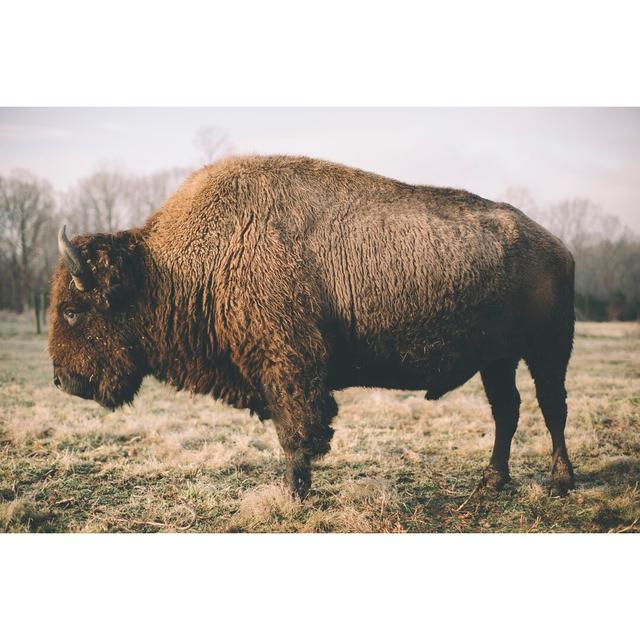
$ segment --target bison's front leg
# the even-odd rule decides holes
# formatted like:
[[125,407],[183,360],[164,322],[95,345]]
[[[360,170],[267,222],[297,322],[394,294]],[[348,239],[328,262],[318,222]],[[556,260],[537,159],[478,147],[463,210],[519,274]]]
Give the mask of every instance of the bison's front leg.
[[[286,465],[284,481],[291,497],[304,500],[308,493],[311,486],[311,456],[305,452],[303,446],[295,445],[285,449]],[[282,429],[278,429],[279,435]],[[280,440],[281,444],[283,440],[281,436]]]
[[286,389],[281,389],[272,394],[269,402],[271,414],[275,424],[280,443],[284,451],[286,460],[285,483],[292,497],[304,500],[311,486],[311,463],[313,459],[325,454],[329,451],[333,429],[329,426],[332,419],[337,414],[337,405],[329,393],[314,389],[307,389],[307,393],[302,389],[290,384]]
[[496,428],[494,446],[489,466],[485,470],[479,486],[484,489],[499,490],[509,481],[509,462],[511,442],[517,427],[519,415],[520,397],[515,384],[515,376],[517,364],[517,360],[502,360],[482,369],[481,374],[486,394],[491,406]]

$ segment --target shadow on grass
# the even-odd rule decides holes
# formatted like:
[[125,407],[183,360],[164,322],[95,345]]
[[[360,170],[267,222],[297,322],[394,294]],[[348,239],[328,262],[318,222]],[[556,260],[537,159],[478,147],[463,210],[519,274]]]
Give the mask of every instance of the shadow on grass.
[[619,488],[626,485],[630,488],[637,486],[640,479],[640,458],[624,457],[608,462],[599,468],[589,473],[576,475],[579,485],[590,487],[595,486],[614,486]]

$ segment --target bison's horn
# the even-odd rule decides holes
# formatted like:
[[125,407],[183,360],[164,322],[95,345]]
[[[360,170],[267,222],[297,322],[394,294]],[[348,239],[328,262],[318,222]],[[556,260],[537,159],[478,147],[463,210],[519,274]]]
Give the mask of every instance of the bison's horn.
[[77,248],[72,245],[66,235],[66,225],[59,230],[58,237],[58,247],[60,255],[68,269],[77,288],[81,291],[87,291],[90,287],[90,275],[86,264]]

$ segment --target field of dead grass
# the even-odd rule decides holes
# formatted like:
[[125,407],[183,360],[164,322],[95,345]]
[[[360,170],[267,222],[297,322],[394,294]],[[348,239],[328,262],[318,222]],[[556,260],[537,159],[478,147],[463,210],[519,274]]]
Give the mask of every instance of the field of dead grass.
[[575,532],[640,531],[640,327],[639,323],[578,324],[576,343],[568,377],[569,411],[567,442],[576,472],[577,489],[564,498],[550,497],[547,486],[550,463],[550,440],[534,397],[533,385],[524,364],[517,371],[522,400],[520,425],[514,440],[511,470],[513,481],[496,498],[473,498],[458,511],[477,482],[490,454],[494,432],[491,414],[478,376],[437,402],[426,402],[420,393],[353,388],[336,394],[340,409],[331,453],[315,466],[313,491],[302,505],[290,501],[279,484],[284,464],[272,425],[207,398],[178,393],[148,378],[134,406],[110,414],[94,403],[67,396],[53,387],[45,337],[36,335],[29,318],[0,317],[0,531],[19,532],[179,532],[294,532]]

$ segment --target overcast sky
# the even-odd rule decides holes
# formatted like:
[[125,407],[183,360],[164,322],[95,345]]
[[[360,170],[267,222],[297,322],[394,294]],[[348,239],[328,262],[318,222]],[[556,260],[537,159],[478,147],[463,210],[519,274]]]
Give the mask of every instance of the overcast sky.
[[64,189],[83,176],[105,165],[139,174],[177,166],[197,165],[200,156],[194,143],[196,131],[206,125],[225,130],[237,153],[279,153],[302,154],[341,162],[409,182],[464,188],[492,199],[500,198],[509,187],[526,187],[541,205],[572,197],[586,197],[601,205],[605,212],[617,215],[636,230],[640,230],[640,109],[556,108],[331,108],[1,108],[0,113],[0,174],[21,167],[50,180],[57,189]]

